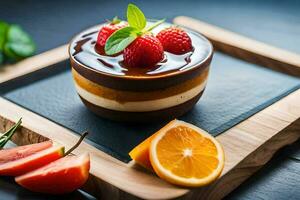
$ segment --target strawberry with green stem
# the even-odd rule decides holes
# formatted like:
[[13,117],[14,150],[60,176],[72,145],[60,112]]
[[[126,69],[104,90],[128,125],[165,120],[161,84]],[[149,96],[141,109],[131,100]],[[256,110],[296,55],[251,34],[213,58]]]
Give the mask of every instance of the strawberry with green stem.
[[124,64],[129,67],[152,67],[162,60],[164,56],[163,48],[160,41],[150,32],[155,28],[164,22],[164,20],[160,20],[156,22],[150,26],[146,26],[147,22],[145,17],[143,13],[138,7],[133,4],[129,4],[127,10],[127,18],[129,26],[121,29],[113,33],[108,39],[105,45],[105,53],[108,55],[114,55],[124,51],[123,55],[124,59]]
[[129,25],[128,24],[128,23],[124,21],[121,21],[118,17],[114,17],[112,21],[108,21],[108,23],[101,27],[101,28],[98,34],[96,43],[95,47],[96,51],[100,54],[105,54],[104,51],[105,44],[108,38],[115,32]]

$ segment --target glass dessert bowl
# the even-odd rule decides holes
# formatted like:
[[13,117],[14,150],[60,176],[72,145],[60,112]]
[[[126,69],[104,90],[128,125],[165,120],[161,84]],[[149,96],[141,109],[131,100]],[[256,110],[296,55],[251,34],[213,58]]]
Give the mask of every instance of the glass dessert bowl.
[[[206,86],[210,65],[213,54],[213,49],[211,43],[202,35],[188,29],[183,29],[192,40],[193,50],[179,55],[163,51],[163,57],[158,63],[151,67],[132,67],[124,64],[124,57],[123,52],[110,56],[106,55],[95,47],[99,30],[108,23],[96,26],[92,27],[80,33],[74,37],[69,46],[69,51],[73,77],[77,92],[84,104],[93,112],[102,117],[120,121],[149,122],[156,120],[169,119],[175,118],[189,111],[197,102],[203,93]],[[152,34],[156,35],[161,31],[173,25],[165,22],[153,29]],[[156,21],[152,21],[147,23],[152,25]]]

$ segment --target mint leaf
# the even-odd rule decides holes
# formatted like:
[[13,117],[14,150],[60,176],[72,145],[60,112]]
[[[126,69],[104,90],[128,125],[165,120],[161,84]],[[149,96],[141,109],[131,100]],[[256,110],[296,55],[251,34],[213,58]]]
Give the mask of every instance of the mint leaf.
[[14,61],[20,59],[11,49],[8,44],[9,43],[6,43],[3,48],[3,50],[4,54],[9,61]]
[[145,28],[146,24],[146,19],[143,13],[137,6],[133,4],[129,4],[127,10],[127,20],[130,26],[135,28],[139,30],[141,30]]
[[6,37],[9,26],[8,24],[2,21],[0,21],[0,51],[2,51],[4,47],[4,44],[6,40]]
[[0,66],[4,61],[4,56],[2,52],[0,50]]
[[16,25],[11,25],[8,30],[7,34],[7,38],[5,42],[3,51],[8,58],[12,60],[19,60],[26,57],[33,55],[35,51],[35,45],[32,40],[31,38],[20,26]]
[[17,59],[17,60],[20,59],[33,55],[35,51],[35,45],[32,43],[6,43],[4,49],[5,53],[7,53],[9,57]]
[[135,40],[140,33],[136,28],[132,27],[126,27],[117,31],[110,36],[106,42],[105,47],[105,53],[108,55],[113,55],[118,53],[122,51],[130,44]]
[[10,25],[6,22],[0,21],[0,66],[2,63],[19,60],[29,56],[33,55],[35,51],[35,45],[33,41],[29,35],[18,25],[14,24]]
[[9,28],[7,35],[7,40],[8,42],[23,43],[32,43],[32,39],[31,38],[20,26],[16,25],[11,25]]
[[138,37],[145,33],[149,32],[156,27],[164,22],[164,20],[157,21],[157,22],[153,24],[149,27],[145,28],[147,23],[146,19],[143,13],[137,6],[133,4],[129,4],[127,10],[127,20],[129,24],[129,26],[121,29],[117,31],[110,36],[106,42],[104,50],[105,50],[106,55],[114,55],[121,52],[122,51],[129,45]]

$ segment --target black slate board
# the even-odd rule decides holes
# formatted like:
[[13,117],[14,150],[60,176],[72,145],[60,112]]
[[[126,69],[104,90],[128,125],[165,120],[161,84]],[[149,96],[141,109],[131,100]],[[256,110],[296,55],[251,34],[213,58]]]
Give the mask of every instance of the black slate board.
[[[66,61],[58,64],[49,70],[43,70],[37,74],[31,74],[29,77],[21,78],[14,83],[10,83],[0,86],[0,91],[4,97],[57,123],[78,133],[85,130],[89,130],[88,138],[91,144],[105,152],[125,162],[130,160],[128,154],[131,149],[160,128],[168,122],[162,121],[158,123],[142,124],[132,124],[115,122],[98,117],[85,108],[76,93],[69,68],[69,62]],[[260,67],[217,53],[213,60],[207,87],[202,98],[190,112],[179,118],[196,125],[204,129],[215,136],[223,132],[257,112],[293,91],[300,88],[300,80],[295,78]],[[33,77],[38,77],[42,80],[34,80]]]

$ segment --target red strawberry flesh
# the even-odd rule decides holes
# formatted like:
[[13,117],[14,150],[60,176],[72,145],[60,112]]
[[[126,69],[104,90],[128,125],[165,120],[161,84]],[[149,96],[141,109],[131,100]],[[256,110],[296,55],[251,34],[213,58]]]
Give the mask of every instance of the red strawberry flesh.
[[128,67],[150,68],[154,66],[163,59],[164,55],[162,44],[160,42],[157,38],[150,34],[145,34],[141,36],[140,36],[126,48],[125,49],[123,54],[124,60],[124,64]]
[[127,24],[129,23],[122,21],[118,23],[114,23],[112,22],[103,26],[100,30],[98,34],[97,40],[95,48],[98,53],[100,54],[104,54],[104,50],[105,44],[108,38],[116,31],[129,25]]
[[192,42],[190,37],[189,36],[183,29],[176,27],[169,27],[159,32],[156,37],[159,39],[162,44],[165,51],[175,54],[180,55],[180,54],[184,54],[193,50]]

